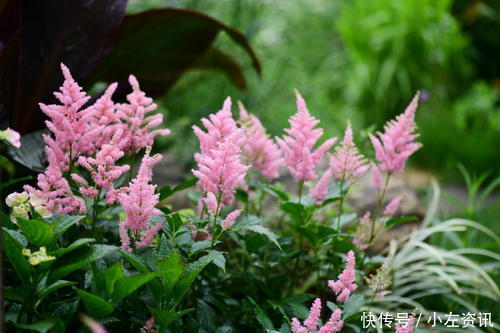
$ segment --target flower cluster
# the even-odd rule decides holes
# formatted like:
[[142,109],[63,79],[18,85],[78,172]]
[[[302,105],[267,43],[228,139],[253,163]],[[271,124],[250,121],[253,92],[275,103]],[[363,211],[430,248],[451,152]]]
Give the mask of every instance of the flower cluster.
[[370,212],[366,212],[361,218],[358,226],[353,240],[351,241],[355,244],[359,251],[365,251],[369,246],[371,227],[372,220]]
[[379,161],[381,170],[393,174],[402,171],[409,156],[422,147],[422,145],[414,141],[419,135],[415,133],[416,125],[414,120],[419,98],[419,93],[417,93],[403,114],[397,116],[395,120],[389,121],[384,127],[384,133],[378,133],[378,138],[370,134],[370,138],[375,150],[377,160]]
[[339,308],[333,311],[328,321],[322,326],[318,330],[318,325],[320,320],[322,304],[320,299],[316,298],[311,307],[310,312],[308,316],[304,322],[303,321],[304,327],[296,317],[292,318],[291,328],[293,333],[330,333],[339,332],[343,328],[344,322],[341,320],[342,312]]
[[243,147],[243,156],[258,170],[259,170],[263,177],[270,179],[274,179],[279,177],[279,173],[278,171],[283,162],[281,151],[277,145],[269,136],[258,118],[254,115],[248,113],[241,102],[239,102],[240,118],[240,123],[244,130],[245,140]]
[[20,193],[16,192],[11,193],[7,196],[6,201],[7,206],[11,208],[11,218],[15,223],[16,217],[20,217],[25,219],[29,219],[29,214],[32,208],[35,212],[39,214],[43,217],[47,217],[52,216],[46,206],[46,202],[38,197],[33,193],[29,194],[25,191]]
[[399,326],[396,327],[395,330],[396,333],[413,333],[414,331],[414,327],[416,320],[415,316],[411,316],[410,315],[409,320],[405,325]]
[[17,148],[20,148],[21,144],[20,138],[20,134],[17,132],[9,128],[5,129],[7,130],[0,131],[0,140],[4,140],[8,142],[13,146]]
[[[45,123],[54,136],[43,134],[46,145],[45,149],[48,163],[46,171],[38,176],[37,181],[38,189],[30,186],[24,186],[29,193],[47,202],[47,208],[50,213],[84,213],[86,209],[84,200],[73,193],[64,173],[70,170],[72,179],[80,185],[79,192],[85,197],[96,198],[101,190],[107,190],[106,197],[108,204],[116,202],[118,193],[112,184],[130,167],[115,165],[125,152],[132,154],[152,143],[155,136],[169,134],[169,129],[152,130],[162,122],[163,116],[159,114],[149,116],[145,115],[157,107],[140,89],[137,80],[132,76],[128,79],[134,91],[126,97],[129,103],[115,104],[111,98],[118,85],[112,83],[93,105],[86,106],[90,99],[72,77],[68,68],[61,63],[64,80],[59,92],[54,94],[61,104],[57,105],[46,105],[40,102],[40,108],[50,119]],[[74,171],[74,166],[82,166],[90,172],[93,184]]]
[[134,245],[137,247],[144,247],[151,244],[155,235],[162,227],[164,223],[162,222],[152,225],[150,224],[152,216],[158,216],[162,214],[156,207],[159,199],[159,195],[155,193],[156,185],[149,184],[152,178],[152,167],[161,160],[162,155],[158,154],[150,157],[150,147],[147,147],[145,155],[142,160],[137,176],[131,181],[127,189],[123,190],[118,196],[118,200],[126,215],[125,220],[121,221],[119,225],[119,230],[123,250],[131,251],[131,240],[129,235],[129,231],[133,233]]
[[357,285],[355,283],[355,255],[352,250],[348,252],[346,260],[346,266],[342,273],[338,276],[338,280],[335,281],[331,280],[328,281],[328,285],[337,296],[337,302],[346,302],[353,291],[357,289]]
[[373,274],[369,277],[364,277],[369,287],[372,291],[374,295],[379,297],[383,297],[387,295],[391,292],[388,288],[389,288],[391,284],[391,280],[389,278],[389,260],[385,260],[383,264],[378,268],[375,274]]
[[318,202],[323,201],[326,197],[329,181],[332,177],[344,183],[353,183],[361,177],[368,169],[365,158],[359,152],[353,141],[353,136],[351,124],[348,123],[341,145],[335,149],[335,153],[330,156],[330,160],[329,167],[320,179],[320,180],[311,192],[312,197]]
[[206,133],[196,126],[193,126],[194,131],[200,142],[200,153],[195,154],[195,158],[198,164],[198,169],[192,171],[195,176],[199,179],[198,185],[205,195],[202,201],[211,213],[217,215],[220,210],[223,206],[231,204],[234,199],[234,194],[236,190],[243,182],[249,166],[243,164],[240,147],[244,140],[243,132],[238,127],[231,114],[231,101],[229,97],[224,103],[222,110],[209,116],[209,119],[203,118],[202,122],[207,130]]
[[30,249],[24,248],[22,251],[23,256],[24,256],[28,257],[28,261],[30,265],[35,266],[40,264],[44,262],[51,261],[56,259],[56,257],[48,255],[47,256],[46,248],[44,247],[40,247],[39,250],[32,253]]
[[330,138],[314,151],[313,148],[318,140],[323,134],[323,129],[315,127],[319,124],[319,120],[310,115],[305,102],[300,94],[296,91],[297,107],[297,113],[291,117],[289,121],[291,128],[284,130],[288,134],[281,138],[276,139],[284,154],[284,163],[287,167],[294,178],[299,181],[309,181],[317,178],[316,168],[325,153],[335,142],[337,138]]

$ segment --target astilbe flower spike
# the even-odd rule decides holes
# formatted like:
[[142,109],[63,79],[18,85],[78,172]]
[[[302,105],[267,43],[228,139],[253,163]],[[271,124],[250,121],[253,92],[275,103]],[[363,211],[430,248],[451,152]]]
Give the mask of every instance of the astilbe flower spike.
[[374,189],[378,190],[376,191],[380,191],[384,190],[385,187],[383,183],[382,182],[382,178],[380,170],[376,164],[374,162],[371,167],[372,184]]
[[304,322],[304,327],[296,317],[292,318],[291,324],[291,328],[293,333],[332,333],[339,332],[342,328],[344,323],[341,319],[342,312],[340,309],[336,309],[332,314],[328,322],[318,329],[318,324],[320,319],[322,306],[320,298],[316,298],[313,303],[311,307],[310,312],[308,316]]
[[282,154],[281,151],[277,145],[269,136],[258,118],[254,114],[249,114],[241,102],[238,103],[240,114],[240,122],[244,130],[245,140],[243,147],[243,156],[258,170],[259,170],[263,177],[270,179],[274,179],[279,177],[279,173],[278,171],[283,162]]
[[371,212],[366,212],[360,220],[358,227],[356,231],[355,236],[352,242],[356,245],[359,251],[364,251],[368,248],[371,229]]
[[383,214],[384,216],[388,216],[390,217],[394,215],[399,207],[402,197],[403,196],[397,196],[389,202],[389,203],[385,208]]
[[76,82],[73,78],[68,68],[63,64],[60,65],[65,79],[60,91],[53,93],[62,105],[47,105],[39,103],[40,109],[51,119],[46,121],[47,128],[54,134],[54,140],[45,134],[44,137],[46,143],[51,146],[59,161],[62,170],[67,171],[69,166],[68,162],[74,159],[80,155],[91,151],[94,147],[93,143],[98,138],[103,127],[101,126],[91,126],[93,115],[93,108],[88,108],[82,109],[90,99]]
[[163,213],[155,207],[159,200],[159,195],[155,193],[156,185],[149,184],[152,177],[152,167],[161,160],[162,155],[158,154],[150,156],[151,147],[147,147],[145,155],[142,160],[137,176],[130,182],[127,191],[124,191],[118,195],[118,200],[125,212],[126,218],[120,222],[120,236],[122,243],[122,248],[130,252],[131,250],[131,241],[128,233],[129,229],[135,236],[142,232],[140,240],[135,237],[135,247],[144,247],[151,244],[154,236],[164,223],[162,222],[152,226],[150,224],[152,216],[158,216]]
[[349,122],[345,132],[343,140],[340,146],[336,147],[335,153],[330,156],[329,167],[320,179],[320,180],[313,189],[311,193],[312,197],[318,202],[323,201],[326,197],[328,187],[328,183],[332,177],[345,183],[353,183],[356,181],[367,171],[368,167],[366,160],[359,152],[353,141],[352,125]]
[[345,303],[349,298],[352,292],[357,289],[357,285],[355,283],[355,255],[352,250],[348,252],[346,260],[346,266],[342,273],[338,277],[338,281],[329,280],[328,285],[337,296],[337,301]]
[[110,204],[114,203],[117,199],[119,191],[113,188],[113,182],[117,180],[121,175],[129,170],[130,166],[126,165],[119,166],[115,164],[125,153],[117,146],[123,130],[119,129],[108,144],[104,144],[94,157],[79,156],[78,163],[90,172],[93,181],[96,187],[88,186],[88,183],[81,177],[75,174],[70,175],[76,182],[81,185],[80,191],[84,196],[93,197],[101,190],[107,190],[106,198],[107,203]]
[[239,209],[231,212],[227,215],[225,219],[221,222],[221,226],[223,230],[226,230],[230,228],[234,223],[236,219],[242,212],[243,211]]
[[414,331],[414,327],[416,319],[415,316],[412,315],[409,317],[409,321],[404,325],[400,326],[396,326],[395,331],[397,333],[413,333]]
[[170,129],[161,129],[151,130],[155,127],[161,124],[163,120],[163,114],[146,115],[155,110],[157,106],[152,99],[146,96],[144,92],[140,90],[140,86],[134,75],[129,75],[129,82],[132,87],[133,91],[127,95],[127,99],[128,103],[116,105],[118,109],[117,113],[121,120],[125,122],[123,136],[124,143],[122,149],[128,153],[132,154],[137,152],[141,149],[152,145],[155,137],[158,135],[166,135],[170,134]]
[[381,170],[393,174],[402,171],[409,156],[422,147],[422,145],[414,140],[420,135],[415,133],[416,127],[415,120],[415,113],[418,105],[419,97],[418,91],[417,93],[403,114],[398,115],[395,120],[389,121],[384,127],[384,133],[378,133],[378,138],[370,134],[370,138],[375,150],[377,160],[379,161]]
[[389,288],[391,284],[391,280],[389,278],[389,259],[386,259],[382,265],[378,268],[375,274],[373,274],[369,277],[364,277],[369,287],[372,291],[374,295],[379,297],[383,297],[387,295],[391,292]]
[[284,154],[284,163],[287,167],[294,178],[299,181],[309,181],[317,178],[316,168],[325,153],[335,142],[337,138],[331,138],[325,141],[320,147],[313,151],[313,147],[323,134],[323,129],[315,127],[319,124],[319,120],[315,119],[308,111],[304,100],[300,94],[296,91],[297,107],[297,113],[290,118],[289,122],[291,126],[289,129],[284,129],[287,134],[282,138],[277,138],[277,141]]
[[191,172],[199,179],[198,186],[208,193],[212,193],[216,197],[217,203],[222,203],[228,206],[234,199],[234,193],[238,187],[244,182],[244,178],[249,167],[241,163],[240,149],[235,143],[239,141],[242,131],[238,130],[223,141],[218,144],[217,148],[211,150],[211,155],[200,154],[198,161],[198,169]]

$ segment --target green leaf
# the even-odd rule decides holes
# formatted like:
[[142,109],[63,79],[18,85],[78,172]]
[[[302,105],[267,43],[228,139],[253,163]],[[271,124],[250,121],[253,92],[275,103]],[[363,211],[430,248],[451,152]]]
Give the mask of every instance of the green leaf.
[[175,187],[174,188],[171,193],[175,193],[191,187],[195,185],[197,183],[198,179],[195,177],[191,177],[187,179],[182,183]]
[[4,295],[5,299],[7,299],[22,303],[26,300],[27,297],[31,296],[32,293],[31,286],[26,284],[25,284],[15,287],[8,287],[4,289]]
[[202,327],[208,331],[212,333],[215,329],[216,316],[215,312],[206,302],[201,299],[197,299],[196,314],[196,318],[198,323],[200,327]]
[[265,191],[277,197],[282,201],[283,201],[287,202],[290,199],[288,194],[275,188],[270,186],[263,187]]
[[235,198],[244,203],[248,203],[248,193],[245,191],[241,189],[237,189],[235,194]]
[[8,216],[4,213],[0,211],[0,218],[1,226],[4,227],[11,229],[13,229],[17,228],[15,224],[10,220],[9,216]]
[[104,275],[106,287],[106,294],[110,298],[113,293],[115,282],[125,277],[120,259],[111,266],[107,269]]
[[49,254],[57,257],[61,257],[63,255],[73,251],[81,247],[90,243],[95,242],[95,239],[89,238],[80,238],[72,243],[67,247],[59,249],[54,251],[50,251],[48,252]]
[[36,220],[28,220],[21,218],[17,218],[17,223],[23,233],[27,238],[29,242],[39,247],[49,247],[55,240],[54,235],[54,231],[52,226],[42,221]]
[[225,270],[226,260],[224,256],[220,251],[214,250],[209,250],[207,256],[210,256],[212,259],[212,263],[219,267],[220,268],[225,272]]
[[162,310],[153,308],[149,308],[149,310],[153,315],[158,322],[166,328],[167,327],[174,321],[184,315],[188,313],[193,311],[195,309],[187,309],[177,312],[170,311],[166,310]]
[[413,216],[408,216],[410,217],[405,217],[389,219],[385,224],[386,228],[389,229],[398,225],[403,224],[409,222],[414,222],[419,220],[417,217]]
[[56,321],[51,319],[47,319],[35,323],[29,324],[23,324],[12,322],[13,321],[8,321],[9,324],[17,328],[34,331],[42,333],[45,333],[49,331],[56,323]]
[[16,234],[16,231],[8,231],[8,229],[1,229],[4,236],[2,241],[3,249],[4,253],[20,278],[25,284],[30,284],[31,276],[31,268],[26,258],[22,254],[23,245],[18,239],[14,238],[11,234]]
[[282,210],[286,212],[290,217],[296,221],[300,222],[304,220],[305,212],[305,208],[302,204],[294,202],[286,202],[281,205]]
[[272,242],[281,250],[281,247],[277,239],[277,235],[275,234],[269,229],[261,225],[248,225],[240,227],[243,229],[255,232],[264,235]]
[[57,260],[56,259],[56,264],[51,268],[53,269],[49,276],[49,281],[54,281],[62,278],[70,273],[83,267],[93,262],[98,259],[103,257],[112,252],[117,251],[117,247],[109,245],[92,245],[87,247],[81,248],[66,255]]
[[353,294],[355,295],[351,295],[347,301],[344,306],[343,313],[343,319],[346,320],[357,313],[364,303],[364,298],[363,296],[358,294]]
[[73,225],[77,223],[82,220],[85,216],[67,215],[63,215],[57,222],[55,228],[55,232],[57,237],[61,236],[61,235]]
[[72,285],[76,283],[77,282],[73,282],[64,280],[58,280],[50,285],[38,291],[38,299],[35,307],[46,297],[57,290],[66,286]]
[[264,329],[269,330],[274,330],[274,328],[273,324],[271,320],[258,304],[250,297],[246,298],[253,304],[254,308],[254,312],[258,322],[259,322]]
[[159,201],[163,201],[165,199],[169,197],[173,194],[172,188],[168,185],[164,185],[159,191]]
[[169,257],[165,259],[158,261],[157,264],[158,271],[163,281],[165,288],[165,293],[167,297],[170,294],[176,284],[184,271],[184,266],[181,261],[179,254],[174,250]]
[[192,243],[191,248],[190,250],[191,254],[204,250],[212,246],[212,241],[210,240],[205,240],[201,241],[197,241]]
[[108,302],[102,298],[93,294],[92,294],[80,289],[77,289],[77,292],[82,300],[85,306],[87,313],[92,317],[96,319],[101,319],[106,317],[113,312],[113,306]]
[[[104,59],[92,79],[98,81],[120,81],[127,77],[128,73],[133,72],[141,83],[141,87],[152,97],[161,95],[174,84],[177,79],[209,50],[215,38],[220,31],[226,32],[232,40],[241,46],[251,57],[254,68],[260,73],[260,65],[245,36],[235,30],[208,16],[191,11],[168,8],[163,8],[126,16],[116,37],[116,45],[114,51],[109,53]],[[218,66],[218,68],[223,70],[227,67]],[[233,75],[233,72],[225,72],[229,75]]]
[[113,292],[111,296],[111,300],[113,304],[117,304],[116,303],[132,293],[146,283],[155,277],[158,273],[145,273],[147,274],[142,274],[127,276],[115,282]]

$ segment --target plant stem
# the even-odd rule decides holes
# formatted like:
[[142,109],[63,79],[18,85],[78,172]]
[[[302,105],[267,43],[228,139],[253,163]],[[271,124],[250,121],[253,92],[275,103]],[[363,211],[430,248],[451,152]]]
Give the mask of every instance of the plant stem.
[[101,190],[100,189],[97,195],[93,200],[92,220],[91,222],[92,228],[92,232],[94,232],[97,220],[98,215],[97,212],[97,208],[99,200],[100,194],[101,194]]
[[304,181],[302,180],[300,180],[298,184],[298,189],[297,193],[298,199],[298,203],[301,203],[301,198],[303,189]]

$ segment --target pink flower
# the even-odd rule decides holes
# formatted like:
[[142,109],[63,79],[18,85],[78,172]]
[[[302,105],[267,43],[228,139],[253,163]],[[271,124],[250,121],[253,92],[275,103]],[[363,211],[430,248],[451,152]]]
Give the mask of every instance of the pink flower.
[[328,188],[329,182],[332,177],[332,173],[331,168],[328,168],[315,186],[311,191],[311,196],[319,206],[326,198],[328,192]]
[[92,333],[106,333],[108,332],[102,324],[92,318],[82,314],[81,313],[80,317],[83,323],[89,328]]
[[333,175],[336,179],[351,182],[355,181],[361,177],[366,171],[368,167],[364,158],[359,152],[353,141],[353,136],[351,124],[348,123],[341,145],[336,148],[334,153],[330,158],[330,166]]
[[241,102],[239,102],[240,118],[245,136],[245,142],[243,146],[243,153],[246,159],[257,169],[258,169],[265,178],[272,179],[280,177],[278,171],[283,162],[281,151],[274,141],[269,137],[259,119],[254,115],[248,113]]
[[[80,155],[88,152],[92,150],[94,146],[93,144],[99,136],[102,129],[100,126],[94,127],[90,126],[93,116],[93,108],[81,109],[90,98],[74,80],[68,68],[62,63],[61,67],[65,80],[59,92],[53,93],[62,105],[47,105],[39,103],[41,110],[51,119],[46,122],[47,127],[54,135],[54,143],[63,154],[69,156],[68,161],[74,159]],[[44,140],[49,144],[48,140],[46,135]]]
[[307,318],[304,322],[305,328],[296,317],[292,318],[291,327],[293,333],[330,333],[339,332],[342,328],[344,323],[341,319],[342,312],[340,309],[336,309],[332,314],[329,320],[318,331],[317,329],[321,314],[321,310],[322,306],[320,298],[316,298],[313,303],[311,307],[310,312]]
[[233,225],[236,219],[242,212],[243,211],[239,209],[231,212],[227,215],[225,219],[221,222],[221,226],[223,230],[227,230],[228,229]]
[[357,285],[355,283],[355,255],[352,250],[348,252],[346,260],[346,266],[343,272],[339,276],[337,281],[329,280],[328,285],[337,296],[337,301],[345,303],[349,298],[352,292],[357,289]]
[[342,314],[342,310],[341,310],[337,308],[332,314],[328,322],[323,325],[318,332],[319,333],[329,333],[340,332],[343,327],[344,323],[341,319]]
[[[93,182],[99,190],[107,190],[107,203],[111,204],[115,202],[117,194],[113,187],[113,182],[117,180],[121,175],[129,170],[130,166],[126,165],[119,166],[115,163],[125,154],[122,150],[118,148],[117,144],[122,132],[120,128],[114,135],[112,139],[109,143],[103,144],[101,148],[94,157],[90,157],[80,156],[78,160],[79,164],[89,171],[92,177]],[[85,187],[86,185],[74,178],[73,179],[78,183]],[[86,195],[82,191],[80,187],[80,191],[85,197]],[[77,175],[72,174],[72,178]]]
[[295,317],[291,319],[293,320],[292,321],[291,325],[292,331],[294,333],[308,333],[308,329],[301,325],[300,321]]
[[384,127],[384,133],[378,133],[378,138],[372,135],[370,137],[375,150],[377,160],[380,162],[382,171],[386,172],[395,173],[402,171],[409,156],[419,149],[422,145],[414,141],[419,135],[414,133],[417,127],[414,120],[415,116],[415,112],[418,105],[419,93],[417,93],[403,114],[401,114],[394,120],[389,121]]
[[370,236],[371,228],[371,214],[370,212],[366,212],[364,216],[361,219],[357,230],[356,231],[355,237],[352,242],[355,244],[360,251],[364,251],[368,248],[369,244],[368,244]]
[[144,247],[151,244],[154,236],[161,227],[161,223],[151,226],[150,221],[153,216],[159,216],[163,213],[155,207],[159,199],[159,195],[155,193],[156,185],[149,184],[152,177],[152,167],[161,160],[162,155],[158,154],[150,156],[150,147],[147,147],[145,155],[142,160],[137,176],[130,182],[127,192],[119,193],[118,200],[125,212],[126,218],[120,222],[120,234],[122,241],[122,248],[126,250],[130,250],[130,242],[126,229],[130,229],[133,233],[142,232],[142,238],[139,240],[135,239],[135,245],[138,247]]
[[220,142],[217,147],[211,150],[209,154],[202,154],[198,155],[198,169],[191,172],[199,179],[198,186],[206,192],[212,192],[217,199],[217,202],[227,205],[231,203],[234,199],[234,193],[238,187],[244,182],[244,178],[249,167],[241,163],[240,150],[236,143],[240,141],[242,131],[238,130],[229,137]]
[[396,212],[400,204],[402,198],[401,196],[397,196],[389,202],[384,211],[384,215],[387,216],[393,216]]
[[157,333],[155,321],[154,317],[152,317],[146,321],[144,325],[140,330],[140,333]]
[[45,148],[49,164],[45,172],[38,175],[37,180],[38,190],[26,184],[24,188],[31,196],[36,197],[45,202],[46,202],[46,207],[51,214],[61,214],[78,213],[83,214],[86,210],[85,204],[83,200],[73,195],[68,181],[64,178],[58,153],[57,146],[54,146],[53,141],[49,141],[49,143]]
[[139,84],[134,75],[129,75],[129,82],[132,87],[133,91],[127,95],[128,104],[121,104],[117,105],[118,111],[118,115],[121,120],[125,122],[123,137],[124,143],[122,150],[132,153],[138,152],[141,149],[152,145],[157,135],[166,135],[170,134],[170,129],[163,129],[151,130],[155,127],[159,125],[163,122],[163,114],[158,114],[147,116],[147,114],[155,110],[158,106],[153,103],[152,99],[146,96],[144,92],[140,90]]
[[372,180],[373,187],[377,190],[380,191],[384,190],[384,185],[382,182],[382,177],[380,171],[380,170],[376,164],[372,164],[371,170]]
[[238,135],[234,135],[238,130],[236,122],[233,118],[231,112],[231,107],[232,103],[230,97],[227,97],[223,104],[223,108],[215,114],[211,114],[208,119],[203,117],[201,121],[207,131],[206,133],[197,126],[192,126],[193,130],[199,141],[201,153],[195,153],[195,160],[198,162],[202,155],[208,156],[212,156],[212,151],[217,148],[220,142],[224,141],[228,137],[233,136],[236,145],[239,146],[245,141],[242,132]]
[[15,147],[20,149],[21,144],[20,137],[21,137],[19,133],[9,128],[5,129],[7,130],[0,131],[0,140],[5,140]]
[[414,329],[414,326],[416,319],[414,316],[411,316],[410,315],[409,320],[406,324],[402,326],[398,326],[395,328],[395,332],[400,333],[413,333]]
[[325,152],[335,143],[336,139],[332,138],[324,142],[317,150],[313,152],[313,148],[316,143],[323,134],[323,130],[320,128],[315,129],[314,127],[319,124],[319,121],[310,115],[307,109],[305,102],[300,94],[296,91],[297,105],[297,113],[288,120],[292,128],[285,130],[287,134],[282,139],[278,138],[276,139],[284,154],[284,163],[288,168],[294,178],[300,181],[310,181],[317,177],[315,169],[321,160]]
[[317,327],[319,319],[320,319],[322,304],[321,306],[321,300],[318,298],[316,298],[313,303],[311,307],[310,312],[308,316],[304,322],[304,325],[311,331],[315,331]]

